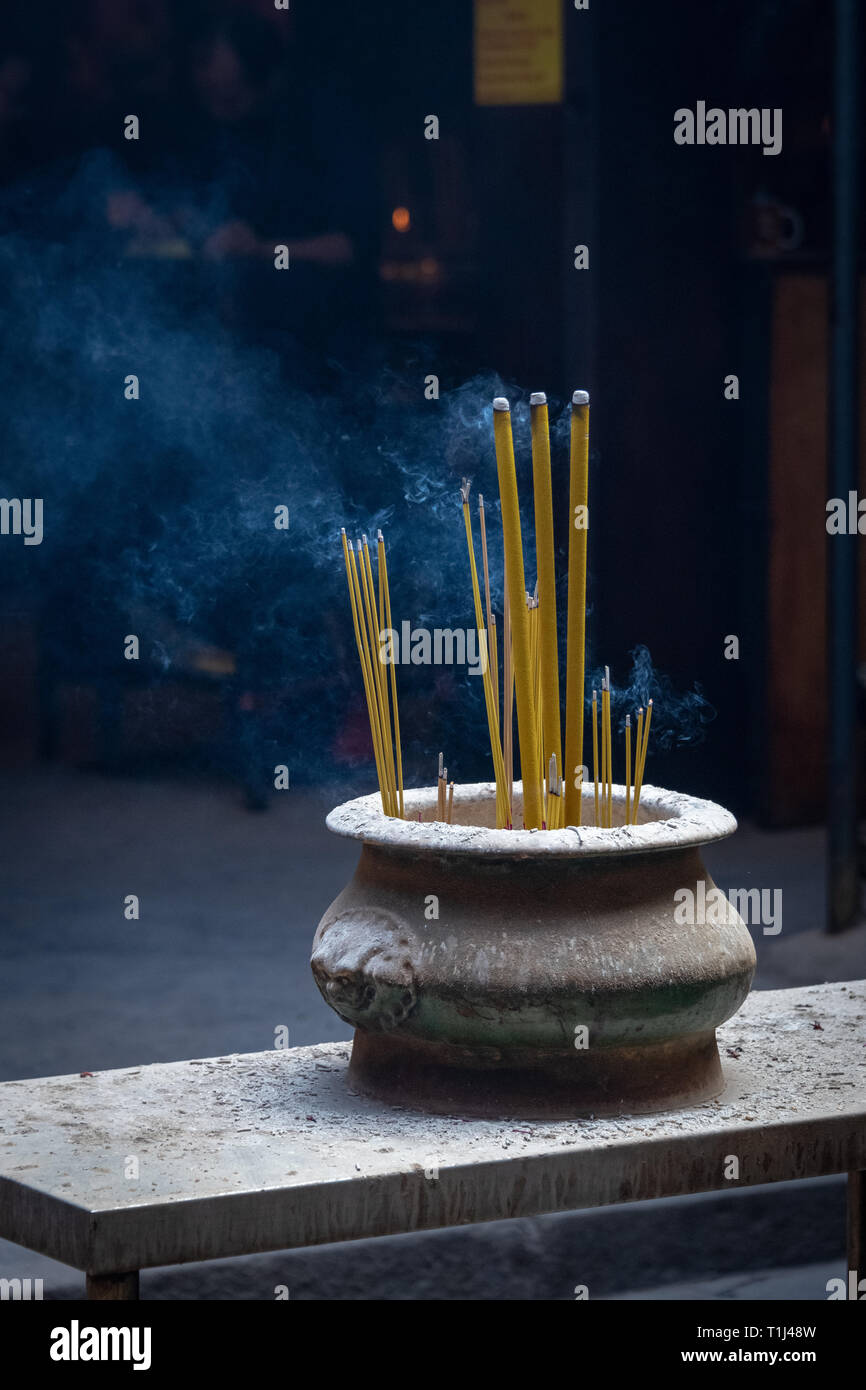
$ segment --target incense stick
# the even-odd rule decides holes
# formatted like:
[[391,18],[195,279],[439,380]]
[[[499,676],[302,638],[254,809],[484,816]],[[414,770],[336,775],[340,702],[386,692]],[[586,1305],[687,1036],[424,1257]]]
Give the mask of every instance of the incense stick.
[[637,818],[643,781],[650,722],[651,722],[653,702],[651,698],[647,704],[646,717],[643,723],[643,737],[640,749],[640,763],[636,772],[634,798],[633,823],[637,823]]
[[376,618],[376,602],[367,537],[362,533],[362,549],[359,544],[359,565],[363,575],[363,587],[369,632],[370,651],[377,693],[382,742],[385,758],[385,768],[387,780],[391,815],[397,812],[396,779],[393,753],[387,683],[380,658],[380,633]]
[[538,578],[539,612],[538,616],[541,695],[543,714],[543,759],[546,765],[555,754],[558,766],[562,766],[554,544],[553,508],[548,408],[545,392],[535,392],[530,397],[536,548]]
[[493,755],[497,810],[497,828],[504,828],[508,823],[508,809],[506,795],[504,763],[492,690],[492,677],[480,596],[472,533],[469,499],[470,481],[464,478],[461,489],[466,537],[469,556],[474,608],[479,641],[483,647],[483,683],[491,749]]
[[354,550],[349,546],[344,527],[341,533],[356,643],[361,665],[377,774],[384,815],[390,814],[390,804],[380,739],[380,724],[371,670]]
[[626,788],[625,811],[625,824],[630,823],[631,767],[631,724],[630,715],[627,714],[625,720],[625,780]]
[[569,550],[568,565],[566,717],[565,754],[566,761],[565,814],[567,823],[580,824],[581,804],[574,787],[577,769],[583,762],[584,686],[587,535],[589,395],[586,391],[575,391],[572,398],[570,458]]
[[493,681],[494,703],[496,711],[497,723],[499,722],[498,662],[495,623],[495,618],[492,611],[486,529],[486,521],[483,495],[479,493],[479,514],[487,624],[487,628],[489,636],[490,658],[494,675]]
[[529,652],[529,634],[524,595],[525,583],[518,496],[509,404],[505,398],[497,397],[493,403],[495,444],[502,511],[507,581],[510,593],[514,668],[523,793],[523,817],[526,828],[540,829],[542,810],[539,771],[535,762],[537,731]]
[[[399,813],[400,817],[404,818],[404,794],[402,756],[394,655],[392,650],[390,664],[390,676],[396,758]],[[384,623],[380,620],[380,626],[384,626],[387,631],[393,631],[386,557],[383,533],[380,528],[378,532],[378,561],[381,609],[381,596],[384,592]]]
[[507,563],[504,567],[505,582],[503,608],[504,651],[503,656],[503,701],[502,710],[503,752],[508,810],[508,824],[510,828],[513,821],[513,711],[514,695],[512,627],[510,613],[510,598],[507,577]]
[[597,692],[593,688],[592,695],[592,729],[593,751],[594,795],[595,817],[595,825],[599,827],[599,757]]

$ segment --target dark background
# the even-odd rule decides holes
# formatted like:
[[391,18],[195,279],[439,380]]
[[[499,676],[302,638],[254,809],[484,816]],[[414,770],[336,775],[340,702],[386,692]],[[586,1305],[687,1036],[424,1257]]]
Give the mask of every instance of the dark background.
[[[528,392],[544,388],[551,397],[561,563],[565,553],[567,406],[575,385],[592,392],[589,664],[609,663],[622,703],[658,697],[647,779],[730,805],[743,828],[707,862],[721,886],[785,888],[785,932],[757,940],[760,986],[789,985],[863,974],[863,922],[832,947],[822,938],[824,889],[827,287],[831,253],[832,7],[813,0],[566,6],[566,97],[561,105],[482,108],[473,103],[472,5],[294,4],[288,15],[265,0],[206,5],[155,0],[84,0],[80,4],[10,5],[0,21],[0,484],[3,497],[44,497],[43,545],[0,537],[0,749],[6,810],[0,1072],[15,1077],[265,1048],[284,1022],[294,1045],[347,1035],[318,998],[306,964],[316,920],[349,874],[355,853],[320,829],[327,807],[372,787],[374,774],[339,549],[339,527],[387,534],[395,619],[446,627],[473,621],[458,486],[466,474],[491,503],[491,535],[498,534],[490,399],[511,396],[529,522]],[[407,782],[432,781],[440,746],[458,782],[491,775],[480,683],[448,667],[398,671]],[[673,111],[696,104],[784,108],[783,149],[680,147],[673,140]],[[620,1289],[694,1277],[678,1245],[676,1258],[624,1262]],[[786,1252],[779,1206],[754,1246],[763,1265],[826,1258],[826,1243]],[[142,894],[142,922],[125,923],[120,904],[128,892]],[[728,1270],[730,1240],[722,1234],[706,1259]],[[654,673],[634,676],[632,652],[645,644]],[[274,244],[292,246],[291,270],[273,270]],[[289,766],[292,791],[273,791],[275,764]],[[141,660],[123,660],[126,634],[140,635]],[[575,244],[590,246],[590,271],[573,269]],[[128,113],[140,117],[140,140],[123,139]],[[440,140],[424,140],[426,115],[439,116]],[[272,526],[278,504],[290,506],[289,531]],[[140,400],[123,398],[127,374],[139,376]],[[740,400],[724,399],[727,374],[739,375]],[[740,660],[723,658],[729,634],[740,637]],[[439,377],[440,399],[424,399],[428,375]]]
[[[627,686],[632,648],[642,642],[681,695],[700,687],[716,716],[710,727],[667,702],[672,728],[649,755],[675,750],[651,775],[781,824],[820,817],[823,689],[806,688],[798,725],[785,731],[782,772],[770,765],[772,651],[791,637],[767,623],[772,511],[768,417],[780,349],[771,339],[776,284],[826,278],[829,248],[829,20],[821,4],[625,5],[567,16],[566,100],[561,106],[479,108],[473,104],[471,6],[444,3],[427,25],[398,5],[274,8],[264,2],[217,5],[105,2],[32,14],[14,6],[5,19],[1,86],[4,340],[4,495],[45,497],[46,539],[39,549],[4,543],[4,637],[16,679],[4,694],[3,752],[14,761],[41,756],[127,765],[132,756],[186,758],[237,776],[260,801],[280,746],[297,782],[340,778],[369,755],[356,720],[360,692],[339,571],[338,528],[386,523],[396,607],[415,621],[466,622],[470,606],[456,486],[463,471],[495,498],[488,401],[496,388],[521,401],[541,387],[561,406],[577,383],[593,392],[590,658]],[[404,693],[413,775],[425,776],[448,727],[451,768],[462,781],[488,774],[480,693],[453,673],[408,671]],[[699,99],[784,108],[783,152],[770,158],[754,147],[683,148],[672,141],[673,110]],[[339,235],[331,261],[294,255],[290,273],[275,273],[269,246]],[[814,660],[822,661],[822,605],[789,616]],[[808,371],[824,373],[824,343],[783,322]],[[186,643],[218,646],[217,675],[182,670]],[[823,480],[800,562],[813,568],[823,529]],[[783,455],[779,467],[821,479],[823,459]],[[124,662],[118,630],[141,632],[142,662]],[[269,535],[277,503],[291,505],[290,533]],[[590,245],[590,271],[573,270],[572,246]],[[557,448],[555,481],[566,496],[566,448]],[[126,373],[140,376],[141,401],[123,399]],[[740,401],[724,400],[724,377],[739,374]],[[140,116],[140,140],[122,138],[127,113]],[[424,116],[439,115],[440,140],[423,139]],[[741,637],[740,661],[723,659],[728,633]],[[439,376],[441,400],[424,401],[427,374]],[[391,226],[396,207],[409,210],[408,231]]]

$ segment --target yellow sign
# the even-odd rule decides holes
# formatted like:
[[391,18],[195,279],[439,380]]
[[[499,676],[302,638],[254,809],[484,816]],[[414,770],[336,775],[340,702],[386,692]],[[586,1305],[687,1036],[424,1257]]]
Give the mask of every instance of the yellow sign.
[[563,95],[563,31],[562,0],[475,0],[475,28],[474,83],[476,104],[484,106],[560,103]]

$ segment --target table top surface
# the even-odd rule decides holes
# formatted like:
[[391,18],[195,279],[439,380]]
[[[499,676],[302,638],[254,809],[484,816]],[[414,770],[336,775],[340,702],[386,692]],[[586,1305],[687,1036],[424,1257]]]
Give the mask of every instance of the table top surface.
[[[351,1045],[343,1043],[145,1066],[101,1073],[8,1082],[0,1085],[0,1235],[94,1273],[577,1208],[866,1168],[866,980],[752,994],[740,1012],[717,1032],[727,1086],[721,1096],[691,1109],[631,1117],[560,1121],[470,1120],[387,1106],[353,1093],[346,1078]],[[732,1180],[730,1157],[738,1159],[738,1175]]]

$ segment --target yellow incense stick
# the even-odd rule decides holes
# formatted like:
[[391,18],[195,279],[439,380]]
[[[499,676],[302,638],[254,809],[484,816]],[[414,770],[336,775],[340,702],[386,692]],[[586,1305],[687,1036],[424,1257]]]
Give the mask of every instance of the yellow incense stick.
[[376,601],[368,543],[366,535],[362,535],[363,548],[360,561],[364,578],[370,646],[378,697],[386,772],[388,780],[389,798],[392,804],[391,815],[397,814],[396,777],[393,750],[387,680],[380,657],[381,649],[380,629],[376,616]]
[[554,804],[557,783],[556,764],[555,754],[551,754],[548,764],[547,781],[547,794],[545,810],[545,821],[547,830],[554,828],[554,819],[555,815]]
[[383,809],[383,813],[387,814],[380,753],[378,742],[378,717],[374,713],[373,698],[367,662],[367,653],[359,624],[358,609],[355,586],[357,581],[353,579],[354,555],[347,543],[345,528],[341,528],[341,534],[355,637],[361,666],[375,761]]
[[555,568],[553,514],[548,408],[546,394],[537,391],[530,396],[536,549],[538,578],[539,610],[538,614],[543,715],[543,756],[546,765],[554,754],[557,759],[557,766],[562,766]]
[[[404,792],[401,741],[398,707],[394,655],[392,650],[390,665],[390,675],[396,757],[399,816],[404,819]],[[381,604],[381,596],[384,591],[384,622],[380,617],[380,626],[392,632],[392,623],[386,555],[383,535],[380,529],[378,535],[378,567]]]
[[592,696],[592,730],[593,752],[594,796],[595,816],[595,825],[599,827],[599,757],[597,692],[593,689]]
[[643,723],[643,736],[640,748],[640,762],[636,771],[633,820],[636,824],[643,781],[650,722],[651,722],[653,701],[650,699],[647,704],[646,717]]
[[369,709],[373,741],[385,813],[391,816],[392,810],[389,782],[385,757],[381,714],[375,668],[376,655],[372,647],[367,618],[366,592],[362,577],[363,560],[360,556],[360,542],[357,542],[359,557],[350,546],[351,571],[363,650],[363,660],[366,672],[370,700]]
[[361,666],[377,775],[384,814],[390,815],[390,804],[384,767],[383,751],[381,745],[381,729],[375,691],[369,658],[361,595],[355,560],[354,549],[348,545],[344,527],[341,532],[355,635]]
[[529,636],[525,598],[525,581],[518,495],[509,405],[504,397],[494,399],[494,430],[506,560],[506,575],[510,593],[514,669],[523,794],[524,825],[529,829],[540,829],[542,817],[542,803],[539,770],[535,760],[537,729],[529,647]]
[[637,823],[638,815],[638,800],[641,793],[641,747],[644,740],[644,705],[638,711],[638,726],[634,736],[634,795],[631,799],[631,820],[632,826]]
[[492,688],[492,674],[490,666],[486,630],[483,617],[472,533],[469,505],[469,481],[464,478],[461,491],[466,536],[470,562],[470,568],[476,624],[484,662],[483,679],[486,709],[496,785],[497,828],[506,827],[508,820],[504,763]]
[[536,739],[535,760],[539,770],[539,774],[543,781],[545,775],[543,749],[543,707],[541,678],[539,604],[537,599],[527,593],[527,606],[530,630],[531,659],[533,678],[533,687],[536,715]]
[[612,719],[611,686],[609,668],[605,666],[607,695],[607,727],[606,731],[608,747],[608,763],[607,770],[608,774],[607,795],[607,827],[612,828],[612,796],[613,774],[612,764],[613,759]]
[[490,650],[490,658],[494,674],[493,686],[494,692],[494,701],[498,723],[499,719],[498,660],[496,649],[495,619],[492,611],[490,585],[485,512],[483,495],[479,494],[479,514],[481,542],[488,638]]
[[511,827],[513,819],[512,811],[513,795],[513,716],[514,690],[513,663],[513,638],[510,614],[510,599],[507,578],[507,568],[504,569],[505,579],[503,613],[504,650],[503,655],[503,703],[502,708],[503,756],[505,771],[508,812],[507,825]]
[[447,815],[448,824],[453,822],[453,810],[454,788],[455,784],[452,780],[449,785]]
[[631,768],[631,726],[630,715],[627,714],[625,720],[625,783],[626,787],[625,810],[625,825],[630,823]]
[[608,738],[610,727],[610,698],[606,682],[602,677],[602,825],[607,827],[607,782],[610,776],[610,743]]
[[572,399],[571,432],[566,679],[565,758],[565,815],[567,824],[580,824],[581,800],[575,788],[576,771],[583,761],[584,691],[588,479],[589,396],[586,391],[575,391]]
[[491,668],[494,699],[494,705],[496,713],[497,725],[500,726],[499,681],[498,636],[498,632],[495,613],[491,613],[488,633],[489,643],[489,659]]

